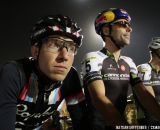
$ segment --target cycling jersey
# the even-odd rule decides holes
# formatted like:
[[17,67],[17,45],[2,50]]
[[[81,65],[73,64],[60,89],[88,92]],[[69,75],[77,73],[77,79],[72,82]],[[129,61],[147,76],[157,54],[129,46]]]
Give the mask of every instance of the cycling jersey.
[[[158,103],[160,104],[160,72],[158,72],[154,69],[152,67],[150,63],[146,63],[142,64],[138,66],[137,65],[138,71],[138,75],[142,80],[144,84],[147,88],[147,86],[152,86],[155,94],[155,97]],[[148,122],[149,124],[153,124],[155,120],[155,124],[157,124],[158,123],[156,119],[155,119],[148,113],[146,111],[141,105],[138,101],[137,109],[138,111],[138,119],[143,118],[147,118],[143,120],[146,120],[146,124]],[[160,125],[160,122],[159,123]]]
[[106,95],[112,102],[119,112],[123,115],[127,102],[127,96],[128,88],[130,84],[130,72],[133,71],[137,71],[136,66],[132,60],[131,58],[124,56],[120,56],[117,62],[115,61],[114,57],[109,51],[104,48],[100,51],[95,52],[91,52],[87,54],[82,62],[82,72],[86,97],[88,103],[88,107],[90,114],[90,119],[93,124],[91,125],[95,125],[104,126],[105,124],[103,118],[93,106],[91,102],[90,96],[87,87],[90,82],[97,80],[103,80],[105,87],[105,91]]
[[[80,122],[81,124],[84,117],[85,111],[85,104],[81,101],[84,101],[84,97],[79,79],[78,74],[74,68],[72,67],[63,84],[61,81],[53,82],[43,76],[37,71],[36,67],[36,63],[32,58],[27,59],[23,59],[5,64],[1,69],[0,74],[0,125],[0,130],[14,130],[15,126],[22,129],[29,130],[36,128],[42,125],[48,118],[53,117],[56,112],[58,107],[63,99],[65,98],[67,105],[69,111],[71,116],[75,130],[78,125],[80,129]],[[77,106],[80,106],[79,110]],[[80,108],[82,109],[80,112]]]

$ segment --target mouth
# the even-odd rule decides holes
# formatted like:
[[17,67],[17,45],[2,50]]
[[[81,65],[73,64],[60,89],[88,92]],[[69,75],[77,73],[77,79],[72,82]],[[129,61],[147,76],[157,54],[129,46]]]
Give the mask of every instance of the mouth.
[[125,35],[124,33],[124,36],[130,38],[130,33],[126,33]]
[[63,72],[67,70],[67,67],[66,66],[58,65],[56,66],[54,66],[56,72]]
[[130,38],[130,35],[124,35],[124,37],[129,38]]

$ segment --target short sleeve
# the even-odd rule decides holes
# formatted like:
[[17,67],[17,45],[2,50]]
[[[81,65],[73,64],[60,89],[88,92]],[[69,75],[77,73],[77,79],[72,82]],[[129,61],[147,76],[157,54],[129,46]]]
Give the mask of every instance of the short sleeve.
[[84,83],[87,84],[94,80],[102,79],[101,72],[103,61],[106,57],[105,55],[101,55],[103,54],[99,52],[89,52],[91,53],[87,53],[84,58],[82,62],[82,74],[81,72],[83,79]]

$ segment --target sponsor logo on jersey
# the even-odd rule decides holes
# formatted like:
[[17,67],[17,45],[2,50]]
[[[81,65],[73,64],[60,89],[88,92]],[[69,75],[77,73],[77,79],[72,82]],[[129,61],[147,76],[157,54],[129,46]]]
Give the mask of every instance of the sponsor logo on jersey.
[[[56,111],[57,110],[53,110],[53,109],[50,105],[45,111],[31,114],[29,108],[26,104],[18,104],[17,107],[17,113],[16,111],[17,119],[16,124],[19,124],[24,125],[30,120],[37,120],[36,124],[34,124],[36,127],[37,122],[38,124],[43,122],[44,120],[45,119],[46,119],[50,116],[54,114]],[[33,123],[35,123],[34,121]]]
[[31,117],[35,118],[39,118],[43,116],[47,116],[53,114],[54,112],[55,111],[51,111],[51,107],[47,107],[49,108],[47,109],[42,113],[38,113],[30,114],[28,111],[28,106],[25,104],[18,104],[17,106],[18,110],[17,108],[17,113],[15,114],[19,115],[24,118],[24,122],[25,120],[29,120],[27,119]]
[[121,65],[120,68],[122,71],[125,71],[126,69],[124,65]]
[[114,65],[110,64],[109,66],[110,67],[106,69],[111,70],[117,71],[116,70],[116,68],[112,66]]
[[104,80],[129,80],[130,75],[128,74],[118,74],[112,73],[109,73],[102,75]]

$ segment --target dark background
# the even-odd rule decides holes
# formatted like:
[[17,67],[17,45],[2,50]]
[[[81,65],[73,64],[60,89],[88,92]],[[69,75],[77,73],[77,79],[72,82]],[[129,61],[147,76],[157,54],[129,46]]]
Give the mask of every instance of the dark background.
[[80,72],[80,63],[85,53],[92,51],[98,50],[102,48],[102,41],[99,36],[95,33],[94,26],[94,20],[98,13],[105,9],[112,7],[121,8],[126,9],[131,16],[132,20],[132,26],[133,30],[131,40],[131,45],[124,48],[122,52],[125,55],[132,57],[137,65],[141,63],[147,62],[149,59],[149,54],[147,46],[153,36],[160,36],[160,21],[159,0],[111,0],[51,0],[6,0],[2,0],[0,3],[0,64],[8,60],[13,59],[21,58],[23,57],[30,56],[29,33],[32,27],[39,18],[39,17],[50,14],[55,14],[59,13],[70,16],[74,21],[78,22],[78,25],[82,28],[84,36],[82,48],[79,49],[79,53],[75,57],[74,65]]

